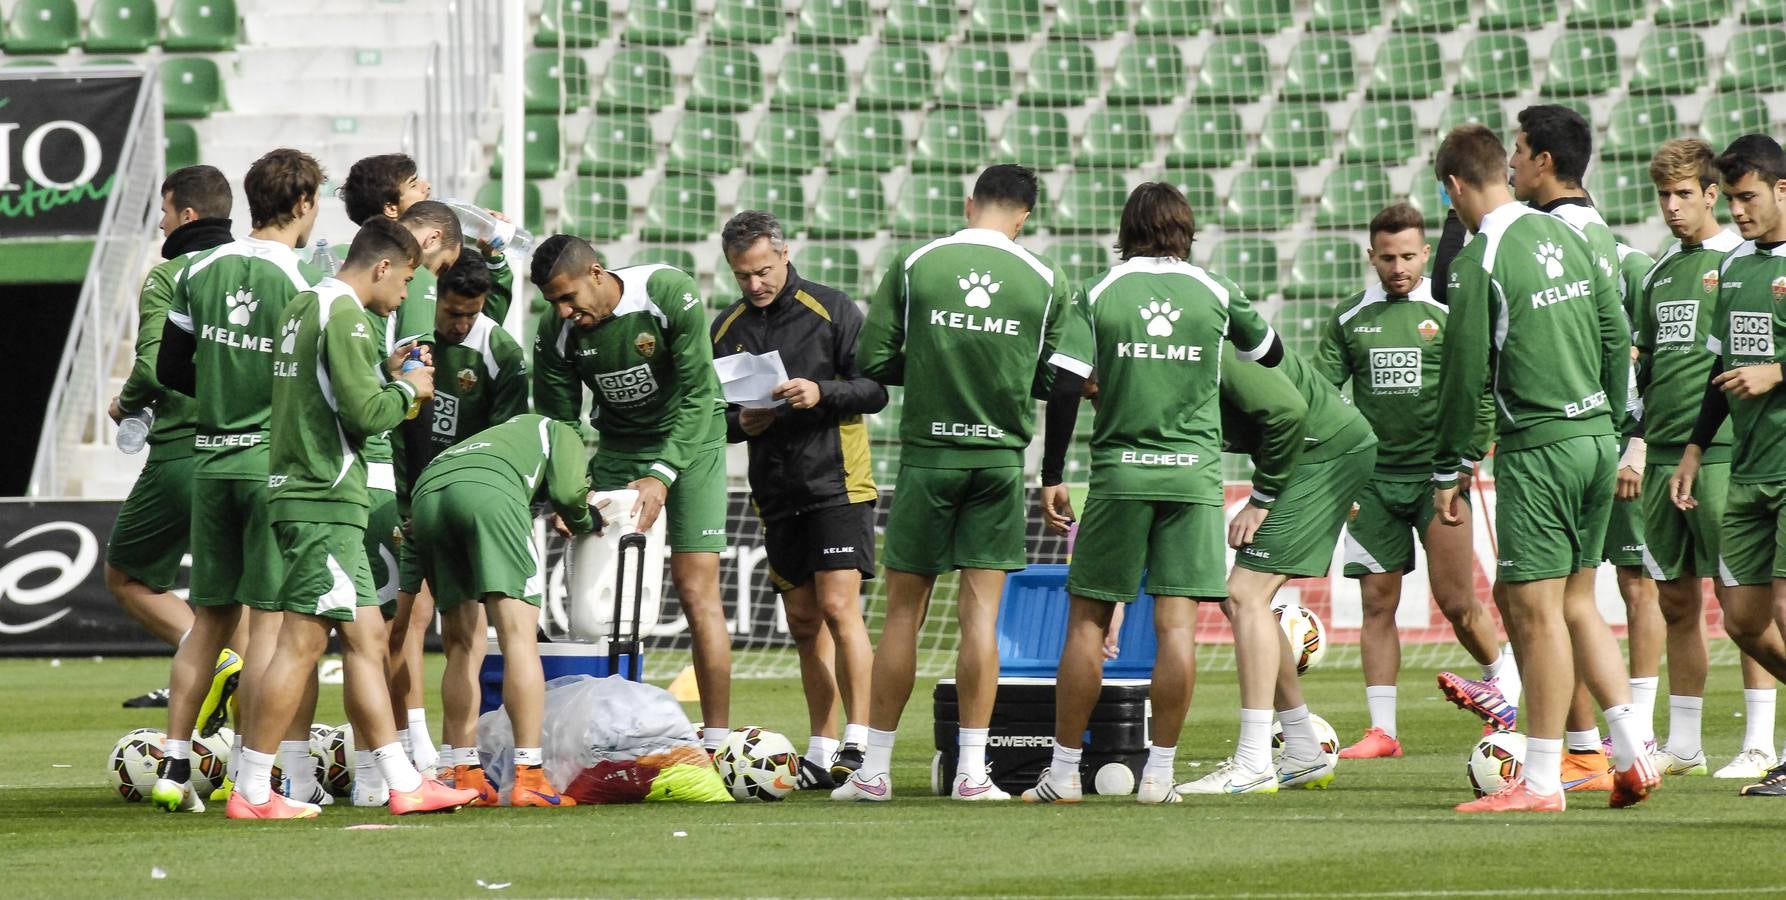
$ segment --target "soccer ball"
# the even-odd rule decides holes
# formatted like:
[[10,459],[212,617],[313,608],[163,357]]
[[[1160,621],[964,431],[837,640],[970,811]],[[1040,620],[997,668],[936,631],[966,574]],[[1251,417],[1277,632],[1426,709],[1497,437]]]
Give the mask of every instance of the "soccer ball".
[[755,726],[747,726],[731,732],[715,756],[715,763],[726,787],[736,800],[779,801],[795,789],[800,757],[789,740],[782,734]]
[[222,784],[227,774],[235,734],[225,726],[211,737],[195,737],[191,746],[190,767],[193,787],[200,797],[205,797]]
[[131,731],[119,739],[110,755],[108,767],[114,787],[126,802],[140,802],[149,795],[158,777],[159,764],[163,756],[164,733],[154,729],[142,728]]
[[1526,737],[1519,732],[1493,732],[1482,738],[1470,751],[1467,761],[1467,776],[1473,792],[1479,797],[1498,792],[1508,783],[1521,777],[1527,744]]
[[336,797],[343,798],[351,796],[354,771],[355,748],[351,724],[344,724],[330,731],[329,739],[322,746],[320,755],[323,762],[323,776],[321,782],[324,788]]
[[[1310,713],[1310,720],[1318,739],[1323,763],[1334,766],[1337,762],[1340,742],[1336,731],[1326,720],[1318,715]],[[1274,720],[1274,728],[1272,738],[1272,745],[1274,753],[1274,761],[1282,756],[1285,740],[1281,721]]]
[[1272,609],[1288,639],[1292,652],[1296,657],[1298,675],[1302,675],[1319,665],[1326,652],[1326,637],[1324,625],[1316,614],[1304,607],[1287,603],[1273,604]]

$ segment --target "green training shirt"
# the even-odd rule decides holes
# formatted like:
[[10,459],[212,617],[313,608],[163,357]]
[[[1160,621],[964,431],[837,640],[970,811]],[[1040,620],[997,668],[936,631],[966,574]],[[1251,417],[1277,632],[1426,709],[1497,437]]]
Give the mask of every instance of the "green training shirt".
[[1224,349],[1224,374],[1220,392],[1223,447],[1226,451],[1249,455],[1254,465],[1252,504],[1268,507],[1275,502],[1297,465],[1331,460],[1376,443],[1369,424],[1307,360],[1286,348],[1282,361],[1272,368],[1241,360],[1232,346]]
[[[496,321],[480,315],[461,344],[442,344],[432,331],[422,336],[423,341],[433,342],[432,353],[437,376],[428,431],[431,439],[423,463],[475,433],[529,411],[529,374],[523,349]],[[392,432],[402,442],[403,428]]]
[[593,530],[594,523],[587,501],[590,485],[586,467],[584,442],[574,426],[536,414],[523,414],[474,434],[445,451],[426,467],[414,486],[417,497],[453,484],[470,482],[494,488],[529,506],[537,499],[547,499],[572,530],[582,534]]
[[148,436],[152,457],[169,459],[190,457],[194,452],[193,445],[196,432],[194,399],[176,391],[167,390],[154,375],[164,327],[180,273],[198,252],[181,255],[158,264],[149,272],[139,293],[138,308],[138,330],[132,368],[119,393],[119,405],[128,415],[152,406],[155,411],[155,420]]
[[[1717,308],[1706,342],[1707,350],[1718,355],[1726,372],[1747,366],[1782,362],[1781,348],[1786,345],[1786,244],[1763,250],[1755,241],[1745,241],[1726,257],[1720,269]],[[1739,483],[1769,483],[1786,479],[1786,401],[1786,389],[1778,388],[1757,398],[1743,399],[1727,394],[1733,435],[1731,481]]]
[[[1717,356],[1707,349],[1706,340],[1713,330],[1719,287],[1719,268],[1725,256],[1743,242],[1738,235],[1726,229],[1700,244],[1673,243],[1641,281],[1634,319],[1634,344],[1638,351],[1637,386],[1642,398],[1648,459],[1659,464],[1676,465],[1689,440],[1705,394],[1706,383]],[[1731,423],[1727,418],[1704,458],[1709,461],[1728,461]]]

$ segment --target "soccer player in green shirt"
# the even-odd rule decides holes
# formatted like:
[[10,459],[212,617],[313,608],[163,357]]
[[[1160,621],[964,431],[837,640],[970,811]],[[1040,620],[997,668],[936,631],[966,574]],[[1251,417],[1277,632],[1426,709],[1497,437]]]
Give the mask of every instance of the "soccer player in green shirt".
[[1567,223],[1516,203],[1506,183],[1507,152],[1496,136],[1478,124],[1454,129],[1441,144],[1434,168],[1464,223],[1478,234],[1450,264],[1447,292],[1449,336],[1442,366],[1434,468],[1436,514],[1446,525],[1461,525],[1460,464],[1475,438],[1477,401],[1491,383],[1497,410],[1498,571],[1505,613],[1519,658],[1525,694],[1521,715],[1529,737],[1524,775],[1502,791],[1457,807],[1462,812],[1557,811],[1565,809],[1561,772],[1563,730],[1577,670],[1602,705],[1613,733],[1615,773],[1610,803],[1618,808],[1640,802],[1660,780],[1648,756],[1617,643],[1595,605],[1593,586],[1616,481],[1616,436],[1623,425],[1630,367],[1630,329],[1618,301],[1615,267]]
[[[1719,536],[1718,561],[1725,629],[1743,650],[1777,678],[1786,679],[1786,645],[1782,641],[1776,597],[1786,583],[1786,561],[1781,534],[1786,532],[1786,444],[1779,439],[1786,430],[1786,392],[1776,391],[1782,379],[1782,349],[1786,341],[1786,205],[1786,151],[1767,135],[1751,134],[1738,138],[1715,160],[1731,215],[1745,241],[1725,258],[1719,270],[1719,293],[1705,347],[1716,356],[1695,426],[1669,486],[1676,507],[1689,511],[1698,504],[1700,472],[1726,418],[1732,420],[1729,482]],[[1741,792],[1753,796],[1786,796],[1786,765],[1777,765]]]
[[[1431,281],[1422,276],[1429,253],[1422,215],[1406,202],[1388,206],[1369,224],[1369,258],[1380,283],[1341,303],[1328,321],[1314,365],[1336,387],[1351,381],[1354,402],[1380,440],[1374,474],[1360,495],[1346,528],[1345,575],[1360,579],[1363,607],[1361,643],[1370,727],[1358,742],[1340,751],[1341,759],[1401,757],[1396,725],[1396,701],[1400,654],[1396,617],[1403,576],[1414,569],[1414,536],[1425,546],[1431,595],[1464,647],[1482,665],[1484,678],[1517,703],[1518,673],[1511,654],[1498,647],[1493,617],[1475,596],[1473,535],[1468,507],[1463,507],[1464,527],[1446,528],[1433,522],[1431,464],[1441,365],[1448,310],[1432,298]],[[1494,412],[1488,395],[1478,407],[1478,442],[1469,449],[1468,464],[1481,460]]]

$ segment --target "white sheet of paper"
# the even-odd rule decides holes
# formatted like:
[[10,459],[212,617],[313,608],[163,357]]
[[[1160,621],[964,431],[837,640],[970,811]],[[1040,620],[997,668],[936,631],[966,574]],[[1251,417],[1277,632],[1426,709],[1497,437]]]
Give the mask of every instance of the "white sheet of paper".
[[780,405],[783,401],[772,399],[772,391],[779,385],[789,380],[778,350],[760,355],[740,353],[714,359],[714,367],[722,386],[723,395],[726,402],[749,408],[770,408]]

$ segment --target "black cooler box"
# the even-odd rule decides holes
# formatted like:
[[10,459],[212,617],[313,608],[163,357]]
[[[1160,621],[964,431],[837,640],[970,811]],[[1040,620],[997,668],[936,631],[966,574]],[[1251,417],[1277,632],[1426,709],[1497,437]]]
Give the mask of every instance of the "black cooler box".
[[[1055,715],[1055,678],[1002,677],[990,724],[986,756],[994,783],[1014,795],[1033,786],[1051,762]],[[1086,733],[1081,768],[1081,780],[1087,793],[1095,793],[1096,774],[1103,766],[1115,764],[1127,767],[1137,782],[1150,745],[1150,681],[1137,679],[1106,679]],[[932,786],[937,794],[949,794],[956,765],[959,718],[956,685],[953,679],[940,680],[933,690],[936,753],[932,769]]]

